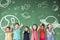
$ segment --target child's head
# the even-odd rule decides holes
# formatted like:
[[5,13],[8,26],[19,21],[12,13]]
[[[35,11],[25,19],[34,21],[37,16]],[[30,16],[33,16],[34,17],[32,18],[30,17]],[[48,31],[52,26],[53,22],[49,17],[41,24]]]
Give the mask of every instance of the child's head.
[[6,32],[10,32],[11,28],[10,27],[6,27],[6,31],[5,29]]
[[16,23],[15,26],[15,28],[19,28],[20,24],[19,26],[19,23]]
[[33,30],[37,30],[37,25],[35,23],[33,26]]
[[50,29],[53,27],[51,26],[53,25],[49,24],[46,26]]
[[27,26],[25,26],[25,31],[28,31],[29,29],[29,27]]
[[41,29],[45,29],[45,24],[41,24],[40,27]]

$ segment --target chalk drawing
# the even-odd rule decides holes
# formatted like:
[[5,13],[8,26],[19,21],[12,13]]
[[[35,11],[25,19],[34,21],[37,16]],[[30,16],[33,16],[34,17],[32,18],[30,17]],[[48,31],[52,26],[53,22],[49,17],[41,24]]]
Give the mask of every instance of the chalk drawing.
[[27,19],[31,18],[31,17],[28,12],[25,12],[20,15],[25,19]]
[[58,3],[55,1],[53,1],[53,3]]
[[15,23],[15,19],[13,18],[11,18],[11,23],[14,24]]
[[14,7],[14,10],[19,10],[20,8],[21,7],[18,6]]
[[17,2],[13,1],[10,3],[14,4]]
[[44,8],[48,7],[48,5],[47,1],[43,1],[43,2],[38,3],[37,7],[38,5],[38,8]]
[[10,3],[11,5],[11,0],[7,0],[5,1],[7,2],[2,4],[2,1],[4,0],[0,0],[0,7],[5,8],[9,6]]
[[27,10],[32,6],[29,4],[23,4],[25,5],[21,5],[21,9],[22,11]]
[[59,8],[58,5],[53,5],[52,8],[53,11],[58,11]]
[[[12,15],[7,15],[3,17],[2,18],[0,22],[0,28],[2,28],[6,27],[10,25],[10,23],[13,24],[15,24],[17,20],[17,23],[21,24],[20,23],[20,22],[18,18],[16,16]],[[3,26],[2,21],[3,23],[4,18],[5,20],[7,23],[7,24]],[[8,17],[11,17],[9,20]],[[5,23],[5,22],[4,21],[4,23]]]
[[52,24],[54,29],[56,28],[60,28],[60,24],[58,22],[57,18],[54,16],[48,16],[44,19],[40,19],[40,22],[45,24],[46,25],[50,23],[46,21],[48,18],[54,18],[56,20],[52,23],[49,24]]

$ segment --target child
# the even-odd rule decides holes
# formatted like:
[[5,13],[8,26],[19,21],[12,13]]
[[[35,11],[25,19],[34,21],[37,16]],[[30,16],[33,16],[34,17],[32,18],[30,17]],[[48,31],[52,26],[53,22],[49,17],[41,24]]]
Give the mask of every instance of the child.
[[5,27],[7,28],[2,29],[4,28],[1,29],[4,30],[5,34],[5,40],[12,40],[12,32],[10,31],[12,31],[10,27]]
[[48,27],[47,32],[47,40],[54,40],[54,35],[53,37],[54,32],[51,24],[48,24],[47,27]]
[[38,25],[34,24],[32,29],[30,26],[30,28],[32,31],[31,40],[38,40],[38,33],[37,26]]
[[24,36],[24,40],[29,40],[30,39],[29,36],[29,31],[28,33],[29,27],[27,26],[25,27]]
[[13,31],[13,40],[20,40],[21,39],[20,36],[20,30],[21,32],[20,28],[24,25],[18,25],[20,24],[16,23],[14,28],[12,25]]
[[46,25],[42,24],[40,26],[40,40],[46,40],[45,37],[46,39],[45,34],[45,26]]

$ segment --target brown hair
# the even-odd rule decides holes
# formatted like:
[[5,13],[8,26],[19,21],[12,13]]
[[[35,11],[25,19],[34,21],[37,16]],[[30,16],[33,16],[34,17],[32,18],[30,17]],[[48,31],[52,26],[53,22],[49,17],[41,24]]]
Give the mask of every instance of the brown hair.
[[43,26],[44,30],[45,28],[45,24],[41,24],[40,28],[41,27]]
[[24,27],[29,29],[29,27],[27,26]]
[[19,25],[19,23],[14,24],[17,25]]
[[38,27],[36,24],[32,24],[36,26],[36,31]]
[[[48,26],[52,24],[49,24],[48,23],[47,28],[50,28]],[[53,28],[53,27],[52,26],[52,28]]]
[[12,28],[9,27],[5,27],[8,28],[10,30]]

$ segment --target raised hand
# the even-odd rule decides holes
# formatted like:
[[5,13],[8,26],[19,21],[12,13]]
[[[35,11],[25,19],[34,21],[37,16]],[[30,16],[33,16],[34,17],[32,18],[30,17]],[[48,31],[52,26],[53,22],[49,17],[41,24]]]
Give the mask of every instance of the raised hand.
[[32,31],[33,30],[31,26],[29,27]]

